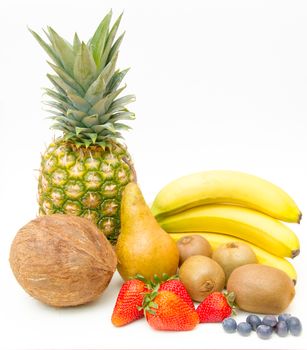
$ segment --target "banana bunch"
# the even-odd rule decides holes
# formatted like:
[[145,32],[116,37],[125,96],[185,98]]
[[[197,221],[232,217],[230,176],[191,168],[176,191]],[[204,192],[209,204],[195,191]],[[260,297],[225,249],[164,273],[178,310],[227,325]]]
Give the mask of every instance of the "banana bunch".
[[296,279],[295,270],[285,257],[293,258],[300,253],[300,245],[297,236],[287,225],[282,222],[299,223],[302,215],[298,207],[292,198],[279,187],[261,178],[241,172],[215,170],[188,175],[175,180],[164,187],[157,195],[152,205],[152,211],[161,226],[175,238],[176,234],[196,232],[210,235],[212,242],[224,241],[230,239],[240,239],[252,245],[260,262],[280,268]]

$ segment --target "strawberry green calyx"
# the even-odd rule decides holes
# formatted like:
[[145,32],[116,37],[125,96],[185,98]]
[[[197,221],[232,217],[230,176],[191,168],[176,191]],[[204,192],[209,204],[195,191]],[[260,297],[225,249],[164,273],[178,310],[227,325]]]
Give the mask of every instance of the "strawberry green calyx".
[[156,289],[144,294],[144,296],[142,306],[137,310],[143,310],[145,316],[145,318],[147,313],[154,315],[156,314],[156,310],[158,309],[158,304],[154,302],[155,298],[157,297],[159,293]]
[[146,317],[146,311],[152,315],[156,313],[157,305],[155,301],[156,297],[161,293],[166,292],[164,291],[170,292],[180,298],[181,301],[186,304],[193,310],[195,310],[194,304],[184,285],[179,279],[179,275],[174,275],[170,277],[163,273],[162,277],[154,276],[153,281],[151,281],[147,284],[148,292],[144,296],[143,303],[142,307]]
[[236,297],[234,292],[223,291],[223,295],[224,295],[227,301],[229,306],[231,307],[232,311],[231,315],[235,316],[236,314],[236,310],[235,312],[236,306],[235,299]]
[[179,276],[178,275],[174,275],[170,277],[165,273],[164,272],[160,278],[156,273],[153,277],[152,280],[148,280],[143,276],[141,274],[137,274],[134,276],[130,278],[133,279],[137,279],[145,283],[146,284],[148,289],[152,290],[156,288],[158,290],[161,284],[162,284],[167,281],[175,280],[179,280]]
[[164,273],[160,278],[156,273],[153,277],[153,280],[146,280],[142,275],[138,274],[133,279],[137,279],[145,283],[146,286],[148,290],[148,292],[144,293],[143,303],[141,307],[138,308],[138,310],[144,310],[145,317],[147,312],[154,315],[158,306],[154,301],[158,294],[159,294],[159,290],[161,286],[161,284],[165,283],[166,281],[177,280],[179,279],[178,275],[175,275],[170,277],[166,274]]

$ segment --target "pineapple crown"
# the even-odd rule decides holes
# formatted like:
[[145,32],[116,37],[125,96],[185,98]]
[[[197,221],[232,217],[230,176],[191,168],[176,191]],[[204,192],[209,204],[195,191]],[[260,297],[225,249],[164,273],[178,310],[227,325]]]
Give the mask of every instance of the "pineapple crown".
[[45,92],[52,100],[44,102],[51,108],[51,119],[56,122],[50,128],[62,130],[64,140],[73,142],[77,147],[84,146],[98,145],[104,148],[112,141],[116,142],[122,138],[121,131],[130,129],[130,127],[120,121],[134,119],[134,114],[125,107],[136,99],[133,95],[119,96],[126,86],[120,84],[129,69],[122,70],[116,69],[119,48],[125,33],[121,34],[115,41],[116,34],[122,17],[121,14],[110,29],[112,10],[102,20],[91,39],[86,43],[80,40],[76,32],[72,44],[69,43],[59,35],[49,26],[45,32],[50,44],[46,43],[37,33],[29,29],[38,42],[51,58],[52,62],[46,61],[56,74],[46,74],[53,85],[54,89],[45,88]]

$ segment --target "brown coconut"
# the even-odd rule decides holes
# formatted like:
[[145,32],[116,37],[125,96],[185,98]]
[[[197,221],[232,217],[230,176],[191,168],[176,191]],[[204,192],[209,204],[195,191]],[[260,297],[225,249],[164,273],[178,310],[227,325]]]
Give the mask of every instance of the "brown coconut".
[[60,214],[56,214],[49,216],[43,216],[31,221],[19,230],[11,245],[10,258],[10,265],[17,280],[20,284],[30,295],[46,304],[59,307],[73,306],[88,303],[98,298],[107,287],[116,269],[117,261],[113,248],[104,235],[99,231],[95,225],[85,218]]

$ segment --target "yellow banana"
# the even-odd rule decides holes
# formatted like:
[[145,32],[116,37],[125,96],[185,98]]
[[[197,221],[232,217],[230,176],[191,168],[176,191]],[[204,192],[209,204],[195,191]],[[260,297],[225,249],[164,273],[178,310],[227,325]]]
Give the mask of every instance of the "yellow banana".
[[300,222],[301,216],[301,212],[291,197],[279,187],[259,177],[236,171],[230,171],[216,170],[197,173],[178,178],[167,185],[159,192],[154,201],[152,207],[153,214],[159,219],[199,205],[221,203],[239,205],[257,210],[280,220],[288,222]]
[[211,246],[214,251],[219,246],[226,243],[236,241],[244,243],[249,245],[253,250],[257,257],[259,263],[280,269],[281,270],[288,274],[288,276],[292,279],[295,285],[297,279],[297,274],[295,269],[293,265],[289,261],[284,258],[278,257],[269,253],[266,251],[246,241],[230,236],[222,234],[214,233],[172,233],[171,236],[175,241],[179,240],[181,237],[194,234],[198,234],[202,236],[207,239]]
[[159,222],[163,229],[169,232],[213,232],[231,235],[248,241],[262,248],[275,255],[282,257],[294,257],[298,255],[300,246],[299,241],[294,232],[284,224],[273,218],[257,211],[243,207],[227,205],[205,205],[190,209],[166,218]]

